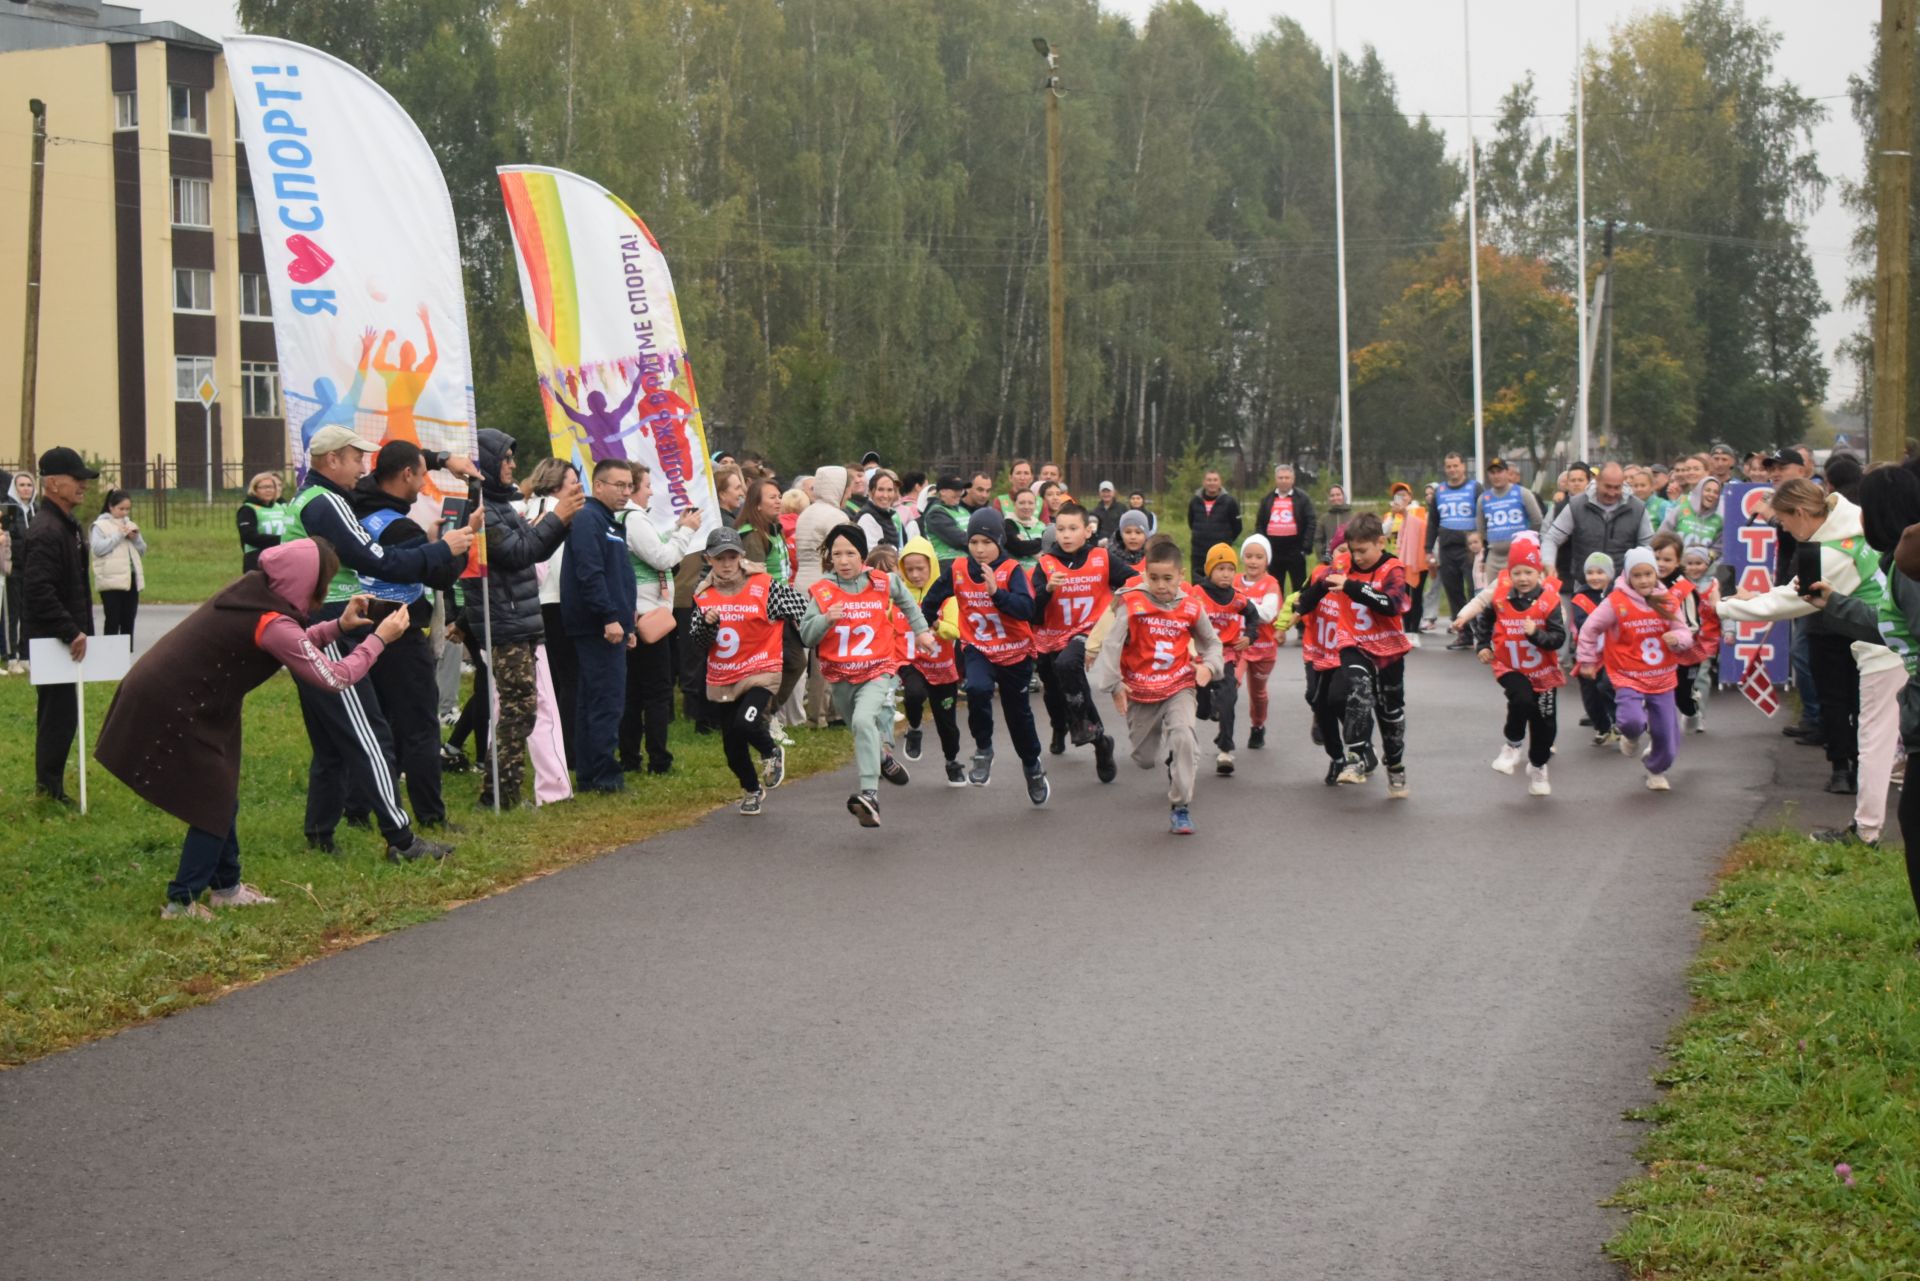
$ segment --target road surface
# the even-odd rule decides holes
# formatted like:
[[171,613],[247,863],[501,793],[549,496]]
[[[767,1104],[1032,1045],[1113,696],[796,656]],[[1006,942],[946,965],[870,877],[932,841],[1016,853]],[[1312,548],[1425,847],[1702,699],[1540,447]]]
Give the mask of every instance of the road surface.
[[1715,699],[1706,737],[1689,737],[1666,796],[1643,791],[1638,765],[1591,747],[1569,699],[1550,801],[1488,770],[1500,717],[1493,680],[1466,655],[1417,652],[1409,681],[1412,800],[1387,803],[1382,787],[1326,789],[1302,711],[1296,650],[1275,675],[1276,742],[1229,780],[1202,779],[1195,839],[1170,838],[1157,770],[1102,790],[1083,751],[1053,761],[1054,801],[1038,812],[1026,802],[1008,752],[990,789],[948,791],[924,761],[911,788],[886,792],[885,828],[863,833],[844,810],[846,774],[782,788],[758,821],[727,813],[168,1019],[0,1076],[0,1275],[10,1278],[741,1278],[1617,1278],[1599,1249],[1619,1220],[1596,1204],[1635,1168],[1626,1109],[1649,1103],[1658,1044],[1685,1004],[1684,969],[1699,937],[1691,911],[1732,839],[1767,805],[1774,775],[1805,763],[1737,696]]

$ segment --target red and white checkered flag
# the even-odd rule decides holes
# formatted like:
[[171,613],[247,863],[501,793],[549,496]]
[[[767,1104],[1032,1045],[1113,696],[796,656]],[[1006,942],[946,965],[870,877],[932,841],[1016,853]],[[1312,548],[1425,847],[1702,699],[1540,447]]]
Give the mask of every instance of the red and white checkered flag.
[[1757,708],[1771,718],[1779,709],[1780,703],[1778,692],[1757,655],[1751,658],[1740,682],[1740,690]]

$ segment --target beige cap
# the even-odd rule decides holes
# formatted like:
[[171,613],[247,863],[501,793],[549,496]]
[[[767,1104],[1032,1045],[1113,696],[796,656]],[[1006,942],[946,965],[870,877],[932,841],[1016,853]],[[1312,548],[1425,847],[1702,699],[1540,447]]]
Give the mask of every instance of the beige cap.
[[309,456],[328,454],[350,447],[371,453],[378,452],[380,445],[362,437],[347,427],[336,425],[329,425],[320,429],[314,436],[309,446]]

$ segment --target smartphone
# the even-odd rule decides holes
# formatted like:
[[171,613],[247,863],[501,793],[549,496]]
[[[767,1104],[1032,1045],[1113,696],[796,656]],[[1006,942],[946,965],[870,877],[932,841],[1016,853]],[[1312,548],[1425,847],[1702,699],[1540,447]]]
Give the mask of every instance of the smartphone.
[[1804,598],[1810,597],[1812,586],[1822,580],[1821,548],[1818,543],[1802,543],[1796,547],[1794,561],[1794,575],[1798,594]]

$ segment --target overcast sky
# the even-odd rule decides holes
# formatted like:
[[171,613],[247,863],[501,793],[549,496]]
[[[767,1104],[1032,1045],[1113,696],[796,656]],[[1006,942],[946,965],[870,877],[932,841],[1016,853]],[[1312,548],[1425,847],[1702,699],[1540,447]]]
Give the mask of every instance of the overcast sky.
[[[1848,271],[1847,248],[1853,227],[1839,200],[1838,179],[1860,176],[1862,141],[1843,96],[1849,75],[1866,69],[1880,5],[1874,0],[1746,0],[1747,13],[1768,23],[1784,38],[1776,57],[1776,73],[1823,102],[1829,113],[1815,140],[1820,166],[1835,181],[1805,233],[1822,288],[1833,309],[1818,326],[1821,350],[1831,366],[1834,347],[1861,322],[1860,312],[1840,307]],[[1402,105],[1411,111],[1430,113],[1451,138],[1455,154],[1464,155],[1467,113],[1461,5],[1453,0],[1340,0],[1340,45],[1351,56],[1371,43],[1397,81]],[[1535,75],[1541,112],[1571,110],[1575,40],[1573,0],[1472,0],[1474,113],[1491,116],[1503,92],[1530,69]],[[1252,39],[1278,15],[1290,16],[1324,43],[1330,33],[1328,0],[1201,0],[1209,9],[1225,12],[1241,37]],[[216,38],[238,27],[230,0],[150,0],[141,6],[149,19],[173,19]],[[1678,0],[1583,0],[1584,36],[1591,43],[1603,40],[1609,27],[1641,12],[1678,7]],[[1105,6],[1143,21],[1155,0],[1102,0]],[[1829,399],[1841,401],[1851,394],[1852,372],[1836,369]]]

